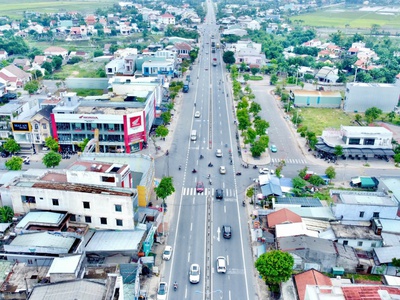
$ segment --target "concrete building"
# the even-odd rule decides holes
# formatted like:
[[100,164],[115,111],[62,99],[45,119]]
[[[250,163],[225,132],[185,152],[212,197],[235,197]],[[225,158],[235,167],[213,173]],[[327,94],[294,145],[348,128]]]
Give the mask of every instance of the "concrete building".
[[379,108],[385,113],[392,112],[397,105],[399,100],[400,88],[400,82],[398,78],[395,84],[362,83],[347,83],[346,88],[344,103],[344,111],[349,112],[365,112],[368,108],[375,107]]
[[347,157],[361,157],[366,158],[373,157],[376,155],[382,155],[393,156],[394,152],[392,149],[392,142],[393,133],[384,127],[345,126],[341,126],[340,130],[324,130],[322,134],[320,142],[317,143],[316,148],[318,151],[332,154],[335,152],[335,147],[339,145],[343,148],[343,155]]
[[340,92],[330,91],[319,91],[297,90],[293,90],[294,100],[294,105],[298,107],[312,107],[335,108],[339,108],[341,105],[342,97]]
[[368,226],[347,225],[341,224],[331,224],[331,227],[335,235],[336,241],[341,244],[365,251],[371,251],[375,248],[383,246],[383,241],[382,236],[377,234]]

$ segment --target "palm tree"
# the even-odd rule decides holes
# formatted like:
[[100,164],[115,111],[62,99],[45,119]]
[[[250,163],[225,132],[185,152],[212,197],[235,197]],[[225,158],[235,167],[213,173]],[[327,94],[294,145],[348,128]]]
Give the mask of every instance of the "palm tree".
[[11,222],[13,217],[14,217],[14,213],[11,207],[7,206],[4,206],[0,208],[0,222],[3,223],[7,223]]

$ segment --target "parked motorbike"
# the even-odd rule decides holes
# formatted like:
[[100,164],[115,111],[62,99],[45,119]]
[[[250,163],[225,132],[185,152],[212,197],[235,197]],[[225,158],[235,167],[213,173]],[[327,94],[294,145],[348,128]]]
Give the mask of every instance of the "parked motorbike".
[[208,165],[208,167],[213,167],[213,164],[210,162]]
[[192,173],[197,173],[196,169],[194,169],[193,168]]

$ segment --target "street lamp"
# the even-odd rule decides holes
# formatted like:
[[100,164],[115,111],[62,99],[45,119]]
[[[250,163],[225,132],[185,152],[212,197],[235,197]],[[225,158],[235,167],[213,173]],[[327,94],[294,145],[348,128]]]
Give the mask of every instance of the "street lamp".
[[204,294],[206,297],[206,299],[210,299],[211,294],[216,293],[216,292],[220,293],[220,299],[222,300],[223,298],[223,294],[222,290],[216,290],[209,292],[195,291],[196,294]]

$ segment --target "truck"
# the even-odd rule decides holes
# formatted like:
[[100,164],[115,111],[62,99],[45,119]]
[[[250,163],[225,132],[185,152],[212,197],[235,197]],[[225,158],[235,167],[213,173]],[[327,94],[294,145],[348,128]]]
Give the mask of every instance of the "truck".
[[185,81],[183,88],[183,92],[186,93],[188,93],[189,89],[189,81]]
[[217,65],[217,59],[215,58],[213,58],[213,63],[212,63],[215,68]]
[[377,190],[379,184],[379,180],[375,177],[372,177],[360,176],[358,177],[353,177],[350,182],[350,185],[353,187],[370,190]]

